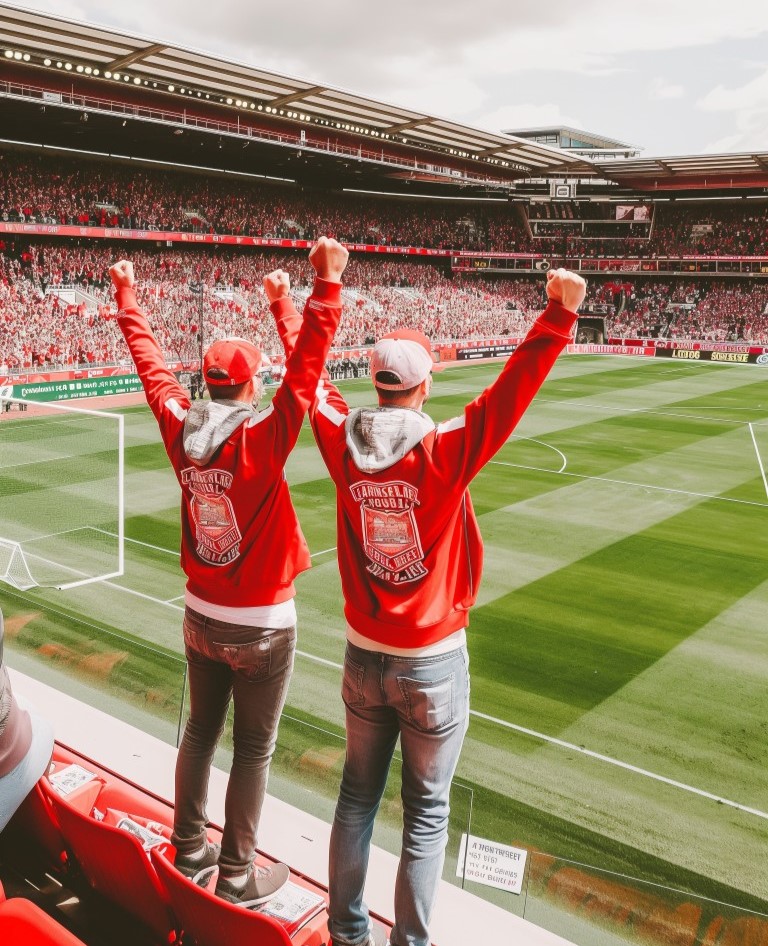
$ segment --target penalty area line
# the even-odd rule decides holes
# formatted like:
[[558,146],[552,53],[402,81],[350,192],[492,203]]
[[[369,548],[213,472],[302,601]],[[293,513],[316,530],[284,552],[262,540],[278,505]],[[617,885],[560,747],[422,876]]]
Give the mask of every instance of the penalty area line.
[[[641,776],[725,805],[755,816],[768,820],[768,813],[741,804],[687,784],[650,771],[623,761],[539,732],[475,710],[469,710],[470,716],[503,728],[515,731],[541,741],[570,751],[574,751],[594,759],[634,773]],[[297,650],[296,654],[309,660],[340,671],[343,670],[343,664],[315,656],[305,651]]]
[[[688,496],[703,499],[720,501],[764,508],[768,508],[768,503],[746,500],[718,495],[697,492],[605,477],[561,471],[545,468],[534,467],[502,461],[492,460],[488,464],[501,465],[508,467],[540,472],[583,480],[601,481],[607,483]],[[766,489],[768,495],[768,485]]]
[[751,422],[749,425],[750,434],[757,458],[757,460],[767,497],[768,495],[768,480],[766,477],[766,473],[754,431],[753,425]]
[[768,820],[768,813],[762,811],[725,798],[687,784],[633,765],[614,758],[557,738],[544,735],[535,731],[483,713],[478,711],[470,711],[471,715],[504,728],[510,729],[568,750],[576,752],[645,777],[671,786],[744,812]]
[[[180,553],[178,550],[172,550],[125,536],[125,542],[129,542],[135,544],[160,552],[178,557]],[[336,551],[336,546],[313,553],[309,556],[313,558]],[[101,529],[94,527],[87,527],[106,535],[118,538],[117,534]]]

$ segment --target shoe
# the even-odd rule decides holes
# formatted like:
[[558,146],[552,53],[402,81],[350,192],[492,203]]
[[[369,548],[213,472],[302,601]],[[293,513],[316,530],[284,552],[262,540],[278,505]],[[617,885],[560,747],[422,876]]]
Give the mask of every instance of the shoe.
[[205,886],[210,878],[212,870],[217,866],[221,848],[218,843],[206,841],[206,849],[202,857],[193,858],[177,852],[174,865],[178,871],[199,886]]
[[277,863],[269,867],[252,867],[243,886],[237,886],[233,884],[219,873],[215,890],[216,895],[227,901],[247,908],[257,906],[266,902],[275,896],[288,882],[290,875],[289,869],[285,864]]

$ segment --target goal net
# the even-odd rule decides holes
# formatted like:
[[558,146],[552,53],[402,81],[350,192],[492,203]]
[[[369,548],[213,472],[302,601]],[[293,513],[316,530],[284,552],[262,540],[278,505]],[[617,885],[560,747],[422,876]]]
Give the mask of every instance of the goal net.
[[123,415],[68,406],[30,402],[4,396],[0,402],[0,580],[24,591],[39,585],[64,589],[122,575],[124,564],[124,510],[123,487],[124,453],[124,422]]

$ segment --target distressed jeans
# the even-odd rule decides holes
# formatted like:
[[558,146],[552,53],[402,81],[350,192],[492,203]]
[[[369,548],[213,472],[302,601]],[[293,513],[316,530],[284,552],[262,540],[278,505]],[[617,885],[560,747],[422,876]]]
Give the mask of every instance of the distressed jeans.
[[362,650],[348,643],[344,667],[342,694],[346,709],[346,758],[331,836],[329,866],[329,927],[334,943],[355,946],[366,941],[370,921],[363,897],[374,820],[381,800],[398,735],[402,754],[403,841],[395,891],[395,924],[391,934],[391,946],[430,946],[428,927],[443,867],[449,816],[449,792],[468,724],[469,696],[468,656],[465,646],[439,656],[423,658],[400,657]]
[[296,639],[296,626],[283,629],[246,627],[208,618],[187,607],[184,618],[184,638],[188,669],[190,712],[177,759],[175,814],[172,841],[180,853],[190,853],[202,847],[206,837],[208,782],[214,753],[225,724],[230,699],[234,701],[233,758],[225,801],[225,820],[219,868],[224,876],[244,874],[254,859],[258,826],[267,786],[269,767],[275,746],[278,726],[292,672]]

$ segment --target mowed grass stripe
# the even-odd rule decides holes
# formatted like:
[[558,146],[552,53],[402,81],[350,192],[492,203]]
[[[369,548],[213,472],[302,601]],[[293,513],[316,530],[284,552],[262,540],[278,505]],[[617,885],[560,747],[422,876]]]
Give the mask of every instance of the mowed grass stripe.
[[[712,492],[740,498],[752,496],[759,485],[756,460],[745,460],[734,422],[740,388],[761,417],[754,372],[727,369],[693,373],[651,363],[606,371],[607,359],[593,363],[562,358],[553,371],[553,381],[579,380],[557,406],[548,401],[550,381],[516,433],[553,444],[569,456],[569,469],[622,477],[631,472],[668,483],[681,476],[686,486],[708,477]],[[540,470],[487,469],[472,486],[486,539],[486,592],[492,598],[555,580],[575,567],[583,569],[569,580],[571,609],[605,618],[602,592],[593,606],[591,584],[581,585],[586,576],[611,572],[613,555],[625,542],[639,540],[668,562],[667,585],[657,585],[653,574],[645,592],[671,594],[676,587],[675,542],[645,535],[667,519],[699,512],[701,498],[586,480],[578,483]],[[508,736],[474,718],[460,771],[501,793],[493,804],[503,823],[519,801],[541,810],[541,820],[560,818],[573,824],[572,841],[592,831],[596,850],[607,856],[622,842],[638,850],[638,870],[646,870],[650,849],[674,860],[704,861],[714,850],[713,838],[697,839],[708,830],[723,844],[747,851],[738,832],[731,834],[706,806],[687,806],[687,820],[667,832],[665,822],[681,806],[679,790],[671,795],[610,775],[601,776],[560,748],[550,752],[511,742]],[[624,638],[624,625],[615,621],[612,640],[593,631],[585,659],[608,643],[617,662],[630,661],[625,683],[606,659],[611,684],[574,707],[572,692],[545,685],[504,686],[505,662],[489,673],[493,658],[488,639],[486,666],[479,669],[474,619],[470,633],[475,707],[487,700],[491,715],[513,720],[518,705],[536,722],[531,728],[546,732],[546,719],[553,719],[576,746],[586,740],[579,727],[592,726],[597,734],[602,706],[610,708],[608,718],[621,718],[622,693],[630,694],[635,681],[648,679],[699,633],[691,623],[675,636],[666,626],[656,642],[645,627],[637,654]],[[158,441],[154,421],[146,411],[130,416],[131,445],[155,444],[156,456],[136,450],[130,480],[131,536],[170,549],[178,548],[178,489]],[[337,567],[332,557],[299,579],[300,648],[332,663],[341,662],[343,629]],[[334,496],[307,428],[288,464],[288,477],[313,552],[335,545]],[[613,744],[634,754],[631,761],[654,757],[653,771],[664,771],[664,761],[674,759],[681,772],[689,762],[676,741],[686,733],[685,717],[671,698],[662,708],[670,724],[631,738],[614,730]],[[342,719],[336,670],[305,669],[300,661],[289,701],[337,724]],[[438,421],[460,413],[465,402],[498,373],[500,366],[475,366],[436,376],[435,399],[428,408]],[[501,451],[522,464],[553,469],[556,455],[543,446],[516,439]],[[164,634],[153,621],[160,609],[135,599],[115,620],[140,627],[147,636]],[[351,404],[372,402],[369,380],[343,385]],[[667,852],[662,839],[666,832],[679,842],[683,830],[694,840],[695,852]],[[722,529],[714,522],[711,548],[698,552],[710,564],[704,578],[717,570],[712,564]],[[495,650],[502,655],[517,643],[498,623]],[[540,674],[546,675],[553,638],[539,640]],[[634,580],[628,548],[616,559],[625,583]],[[716,412],[723,394],[724,416],[694,422],[683,413]],[[179,641],[178,617],[165,609],[167,632]],[[562,632],[568,602],[556,599],[557,624]],[[741,585],[730,590],[731,614],[738,616]],[[531,769],[521,781],[509,776],[517,760]],[[532,615],[538,626],[549,622],[544,600]],[[714,587],[699,610],[719,608]],[[691,747],[691,765],[698,765],[706,753],[702,747]],[[613,805],[637,808],[616,818],[606,799]],[[741,528],[747,534],[756,511],[750,506]],[[659,830],[643,831],[643,818],[652,818]],[[159,597],[171,598],[174,588],[156,588]],[[153,537],[153,530],[176,538],[170,542]],[[620,609],[624,584],[613,588]],[[759,734],[747,726],[745,746]],[[715,787],[715,791],[743,801],[739,794]],[[633,413],[641,405],[662,413]],[[606,725],[605,743],[611,741],[611,727]],[[697,570],[692,563],[685,578]]]

